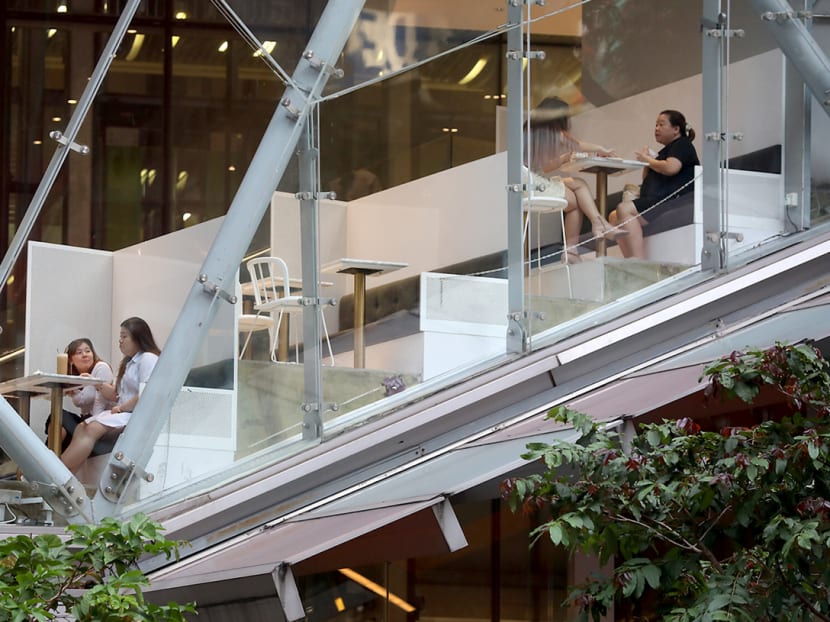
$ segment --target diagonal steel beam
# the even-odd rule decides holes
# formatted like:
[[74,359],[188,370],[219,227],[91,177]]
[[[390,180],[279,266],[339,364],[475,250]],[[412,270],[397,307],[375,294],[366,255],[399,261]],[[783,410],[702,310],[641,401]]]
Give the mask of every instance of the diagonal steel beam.
[[750,0],[751,4],[768,26],[768,29],[785,55],[802,77],[809,90],[818,101],[825,113],[830,117],[830,60],[801,20],[799,15],[786,0]]
[[219,305],[233,302],[235,274],[246,250],[269,205],[271,196],[281,179],[295,149],[313,105],[318,100],[364,4],[364,0],[331,0],[326,6],[287,88],[267,128],[209,252],[191,289],[158,362],[128,426],[120,437],[101,478],[99,493],[92,502],[97,516],[114,515],[127,487],[134,484],[151,457],[156,440],[163,427],[197,353],[197,345],[203,342]]

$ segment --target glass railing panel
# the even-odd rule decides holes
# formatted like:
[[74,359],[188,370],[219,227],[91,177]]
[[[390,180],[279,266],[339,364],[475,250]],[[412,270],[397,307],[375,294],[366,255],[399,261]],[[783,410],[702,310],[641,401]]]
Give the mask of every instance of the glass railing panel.
[[[680,175],[662,186],[644,185],[647,195],[637,198],[651,161],[675,138],[655,134],[656,120],[662,110],[681,109],[694,127],[701,123],[701,47],[699,6],[688,5],[659,8],[650,0],[619,2],[595,0],[578,7],[583,36],[570,42],[571,54],[563,53],[563,41],[550,42],[543,34],[546,22],[564,19],[565,14],[554,10],[526,24],[531,52],[545,51],[545,60],[531,59],[524,68],[528,94],[524,102],[524,160],[531,172],[528,194],[525,198],[525,284],[527,317],[533,343],[543,344],[551,330],[560,332],[576,319],[623,299],[630,300],[659,288],[660,281],[700,264],[699,238],[691,226],[694,165],[701,148],[700,137],[687,146],[688,160]],[[681,59],[652,53],[662,48],[685,49]],[[681,222],[668,222],[682,211]]]
[[[813,96],[809,103],[811,118],[810,145],[810,188],[809,217],[811,225],[823,224],[830,221],[830,165],[826,147],[830,142],[830,117]],[[824,16],[815,16],[810,26],[811,32],[824,54],[830,56],[830,22],[824,10]]]
[[[796,200],[791,207],[786,207],[784,171],[787,141],[803,141],[803,129],[797,121],[788,129],[788,119],[803,118],[804,98],[798,96],[786,86],[789,70],[783,53],[776,44],[767,24],[746,4],[730,6],[725,26],[737,35],[723,38],[722,128],[720,184],[722,188],[720,207],[725,238],[722,243],[727,250],[729,263],[740,262],[742,257],[770,251],[781,237],[810,225],[802,220],[800,201]],[[795,149],[792,165],[797,166],[803,155],[803,149]]]
[[[412,84],[399,76],[321,105],[321,187],[338,198],[321,202],[320,229],[321,296],[338,299],[338,305],[325,313],[335,359],[332,367],[324,359],[323,379],[325,400],[337,407],[324,417],[325,430],[361,419],[367,413],[439,381],[449,372],[504,354],[506,322],[506,214],[506,153],[495,153],[496,103],[483,97],[499,92],[499,82],[492,81],[451,91],[425,77],[421,82],[421,96],[412,96]],[[343,122],[371,109],[378,111],[362,118],[360,130]],[[440,69],[427,63],[412,75],[431,76]],[[383,115],[377,103],[387,97],[396,113]],[[446,169],[452,156],[465,163],[434,173],[437,159]],[[465,104],[479,113],[456,117],[450,110],[463,110]]]
[[[423,2],[397,2],[390,9],[366,5],[346,45],[343,55],[344,78],[330,84],[329,91],[339,91],[370,82],[374,82],[419,64],[431,58],[483,38],[503,28],[507,21],[504,5],[496,3],[481,4],[471,0],[464,0],[460,2],[449,3],[430,1],[426,7]],[[485,80],[499,70],[499,64],[486,56],[471,57],[458,57],[442,66],[447,71],[438,77],[449,85],[462,86],[480,80]]]

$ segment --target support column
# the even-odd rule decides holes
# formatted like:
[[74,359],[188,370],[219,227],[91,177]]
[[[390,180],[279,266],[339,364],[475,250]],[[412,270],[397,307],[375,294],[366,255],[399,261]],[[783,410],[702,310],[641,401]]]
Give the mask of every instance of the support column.
[[703,245],[701,259],[701,270],[720,270],[725,266],[726,252],[726,241],[721,239],[720,232],[724,229],[721,217],[721,196],[722,192],[720,170],[722,140],[726,139],[722,127],[722,50],[727,16],[720,11],[720,0],[704,0],[702,20],[702,95],[703,138],[702,175]]
[[507,256],[508,296],[508,326],[506,340],[506,351],[517,353],[526,351],[529,347],[525,314],[525,303],[522,234],[523,230],[522,197],[522,174],[523,128],[522,115],[526,95],[523,89],[522,71],[524,52],[522,33],[522,3],[507,1],[508,22],[512,27],[507,34],[507,89],[508,97],[507,108],[508,150],[506,203],[507,207]]
[[322,419],[323,409],[321,367],[322,363],[320,318],[321,308],[319,294],[319,188],[317,184],[317,174],[319,163],[319,145],[315,144],[313,119],[315,115],[313,109],[307,120],[304,135],[300,140],[299,157],[299,185],[301,236],[302,296],[311,303],[305,306],[302,318],[303,326],[303,362],[304,378],[302,435],[304,440],[319,439],[322,435]]

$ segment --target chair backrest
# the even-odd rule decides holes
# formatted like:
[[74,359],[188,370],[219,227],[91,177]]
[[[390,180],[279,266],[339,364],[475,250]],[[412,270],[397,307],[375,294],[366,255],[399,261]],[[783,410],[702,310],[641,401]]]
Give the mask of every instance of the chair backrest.
[[252,280],[255,301],[254,308],[274,302],[280,298],[288,298],[290,294],[289,274],[287,266],[284,260],[278,257],[262,257],[249,260],[246,265]]

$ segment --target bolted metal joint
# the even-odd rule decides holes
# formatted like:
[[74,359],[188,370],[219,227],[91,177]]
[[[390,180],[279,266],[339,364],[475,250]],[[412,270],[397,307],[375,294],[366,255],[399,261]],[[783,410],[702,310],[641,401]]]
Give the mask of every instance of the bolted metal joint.
[[285,108],[290,117],[295,120],[299,119],[300,114],[300,110],[294,106],[289,98],[282,98],[280,101],[280,105]]
[[237,300],[237,297],[221,288],[218,284],[211,282],[206,274],[200,274],[197,279],[206,293],[216,296],[231,304],[236,304]]
[[311,50],[306,50],[302,56],[311,66],[329,75],[339,79],[344,76],[344,71],[341,69],[331,65],[327,64],[323,61]]
[[87,155],[90,151],[88,146],[79,144],[71,141],[59,131],[56,130],[49,133],[49,137],[64,146],[68,146],[72,150],[77,152],[83,155]]

